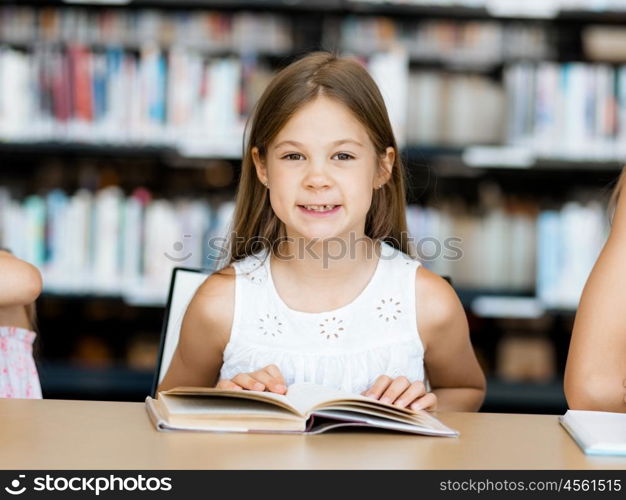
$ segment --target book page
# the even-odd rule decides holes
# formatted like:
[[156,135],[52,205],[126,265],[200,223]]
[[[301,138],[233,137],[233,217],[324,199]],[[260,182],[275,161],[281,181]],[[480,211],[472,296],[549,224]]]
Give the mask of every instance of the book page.
[[[306,421],[292,412],[271,404],[253,400],[226,398],[206,398],[166,395],[161,395],[158,400],[147,397],[145,402],[148,414],[154,426],[159,430],[213,431],[218,432],[304,432],[306,425]],[[233,402],[237,408],[245,413],[233,413]],[[191,399],[191,405],[185,404],[185,400]]]
[[[314,412],[315,417],[322,417],[330,419],[336,419],[337,422],[333,423],[331,427],[338,427],[342,425],[348,426],[353,424],[425,435],[455,437],[459,435],[459,432],[446,426],[425,412],[424,415],[420,415],[418,421],[404,421],[394,418],[392,419],[386,416],[377,416],[373,414],[366,414],[340,410],[341,411],[329,410],[324,409]],[[316,429],[315,422],[312,431],[314,433],[321,432],[321,429]],[[329,427],[328,422],[321,425],[324,429]]]
[[234,399],[253,400],[260,401],[275,405],[286,409],[301,416],[305,415],[284,395],[268,392],[264,392],[244,390],[234,390],[220,389],[205,387],[176,387],[176,388],[159,393],[162,395],[187,396],[200,398],[219,397],[225,397]]
[[194,417],[221,418],[226,417],[249,418],[277,418],[300,419],[300,417],[294,414],[291,410],[278,406],[273,403],[259,400],[216,396],[204,397],[166,394],[162,394],[160,399],[166,407],[170,417],[178,415],[184,415],[188,417]]
[[626,414],[594,411],[568,410],[563,418],[566,424],[568,424],[577,435],[586,451],[594,452],[598,453],[603,451],[608,452],[617,452],[626,453]]
[[355,411],[367,412],[367,407],[383,409],[394,413],[406,415],[413,415],[417,412],[407,409],[403,409],[360,395],[333,389],[316,384],[308,383],[297,383],[288,387],[287,398],[296,409],[301,413],[307,415],[316,409],[320,409],[330,405],[336,408],[339,404],[346,405],[345,409],[349,409],[348,406]]

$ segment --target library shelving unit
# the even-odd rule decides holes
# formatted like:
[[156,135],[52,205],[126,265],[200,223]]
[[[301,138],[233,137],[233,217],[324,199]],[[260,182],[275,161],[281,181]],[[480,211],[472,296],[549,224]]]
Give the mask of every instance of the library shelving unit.
[[[464,258],[456,262],[425,261],[436,271],[449,276],[467,310],[474,344],[490,381],[484,410],[561,413],[565,408],[561,381],[578,292],[604,234],[605,202],[626,155],[620,144],[626,144],[626,57],[620,25],[626,20],[626,6],[612,1],[610,12],[575,2],[521,2],[515,11],[491,1],[442,2],[190,0],[0,1],[0,211],[0,244],[25,245],[21,233],[40,233],[38,247],[20,254],[50,268],[51,279],[38,304],[40,337],[37,354],[45,397],[142,400],[150,389],[163,312],[166,272],[155,274],[160,294],[148,294],[149,285],[123,287],[107,281],[107,273],[116,266],[105,254],[95,258],[101,268],[95,276],[74,265],[86,256],[73,250],[71,263],[63,261],[50,232],[65,220],[61,207],[75,207],[73,223],[98,235],[100,228],[115,227],[120,248],[134,235],[103,216],[113,206],[128,219],[149,211],[156,227],[168,229],[162,239],[138,244],[180,244],[185,230],[217,235],[229,212],[227,205],[236,190],[243,125],[254,101],[273,72],[309,50],[325,49],[362,58],[385,92],[405,97],[388,102],[394,123],[401,131],[402,155],[408,170],[409,223],[418,239],[462,234]],[[155,264],[147,251],[127,262],[131,279]],[[584,229],[585,250],[574,252],[574,264],[561,257],[576,243],[571,226]],[[78,216],[85,207],[94,210],[94,228]],[[81,278],[78,283],[58,280],[69,269]],[[190,224],[183,229],[171,220],[184,220]],[[561,261],[560,276],[549,270]],[[214,93],[206,93],[206,81],[212,81]],[[92,236],[91,245],[107,246]],[[397,68],[385,79],[387,68]]]

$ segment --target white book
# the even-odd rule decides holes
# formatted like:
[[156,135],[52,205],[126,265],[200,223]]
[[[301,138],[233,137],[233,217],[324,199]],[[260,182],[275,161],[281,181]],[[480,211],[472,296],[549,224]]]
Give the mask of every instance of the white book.
[[353,394],[310,383],[299,383],[289,386],[287,395],[253,391],[238,391],[201,387],[182,387],[159,392],[157,398],[146,397],[146,409],[153,424],[160,431],[184,430],[189,431],[271,433],[308,433],[313,434],[340,427],[364,427],[385,429],[423,435],[457,437],[459,432],[445,425],[429,412],[399,408],[357,394]]
[[563,96],[559,89],[559,68],[558,64],[551,62],[543,62],[538,65],[536,78],[537,82],[535,106],[534,129],[534,149],[540,154],[548,156],[554,153],[555,147],[559,140],[559,132],[562,128],[562,123],[559,122],[559,110],[562,105]]
[[145,212],[144,233],[144,285],[149,289],[166,297],[169,282],[173,268],[182,265],[175,260],[180,257],[182,248],[177,244],[183,242],[179,223],[175,209],[172,203],[167,200],[156,200],[149,204]]
[[463,252],[463,258],[453,262],[452,277],[459,287],[476,287],[483,286],[482,273],[478,270],[483,269],[484,263],[482,255],[483,245],[480,228],[480,221],[475,215],[468,213],[455,213],[454,220],[454,235],[460,238],[462,242],[459,245]]
[[167,114],[168,124],[171,133],[179,133],[189,120],[195,97],[193,90],[193,83],[190,78],[191,78],[189,59],[187,51],[178,46],[174,46],[169,50],[168,69],[167,102]]
[[617,153],[622,160],[626,158],[626,65],[621,65],[618,70],[617,96],[618,116],[617,147]]
[[94,250],[95,244],[94,229],[92,224],[94,207],[94,197],[92,193],[85,189],[81,189],[75,193],[70,202],[70,214],[68,220],[68,227],[70,228],[67,248],[70,251],[65,254],[71,256],[72,267],[74,272],[68,273],[68,278],[78,286],[87,287],[87,283],[91,283],[94,261]]
[[593,133],[594,145],[593,151],[598,158],[603,159],[602,157],[611,156],[613,140],[612,136],[614,113],[613,100],[615,95],[614,80],[614,71],[610,66],[602,64],[594,66],[596,87],[595,92],[596,105],[595,108],[595,125]]
[[203,259],[204,242],[205,236],[210,220],[210,211],[207,203],[200,200],[183,200],[178,203],[176,208],[181,234],[177,248],[180,249],[173,258],[180,266],[191,267],[202,267],[207,264]]
[[435,261],[431,269],[440,275],[450,277],[454,279],[452,272],[453,263],[462,259],[461,246],[463,242],[459,240],[458,236],[454,233],[452,216],[448,210],[427,209],[433,230],[433,234],[441,244],[444,249],[441,256]]
[[406,144],[407,103],[408,99],[409,61],[406,51],[400,47],[394,47],[394,49],[387,52],[375,54],[369,59],[368,69],[379,88],[385,102],[396,140],[400,148]]
[[119,252],[121,235],[121,215],[123,194],[118,187],[107,187],[96,194],[94,217],[94,270],[95,286],[105,291],[119,291],[119,282],[121,263]]
[[[591,203],[583,205],[575,202],[570,202],[565,205],[562,211],[561,224],[561,234],[563,245],[562,259],[563,263],[563,274],[560,281],[560,294],[562,305],[566,307],[577,307],[585,284],[607,236],[605,232],[605,219],[603,207],[600,203]],[[584,238],[580,237],[582,231]]]
[[464,76],[452,76],[449,81],[447,100],[447,114],[445,122],[445,136],[446,142],[455,145],[462,145],[471,142],[472,129],[476,127],[476,119],[480,114],[476,115],[475,102],[476,95],[472,93],[472,77]]
[[588,65],[579,63],[567,63],[562,68],[562,75],[565,82],[565,97],[564,136],[563,153],[576,156],[583,155],[588,152],[590,145],[586,131],[586,83],[591,73],[591,69]]
[[409,87],[407,135],[407,140],[410,145],[423,144],[431,145],[441,143],[442,120],[443,116],[442,111],[444,102],[442,92],[445,81],[442,74],[432,71],[421,71],[410,74]]
[[511,248],[520,242],[512,241],[510,232],[511,226],[510,217],[501,206],[491,208],[481,222],[481,239],[483,243],[483,248],[481,254],[481,262],[477,262],[480,282],[480,286],[489,289],[509,288],[510,266],[509,257]]
[[510,264],[507,271],[510,273],[510,289],[521,290],[533,289],[535,285],[536,265],[535,259],[536,237],[536,230],[535,217],[527,213],[519,213],[511,216],[511,224],[510,231],[511,237],[510,260]]
[[570,434],[586,455],[626,455],[626,414],[596,411],[568,410],[559,420],[561,424]]
[[32,74],[32,68],[29,62],[30,56],[21,53],[10,49],[0,50],[0,98],[0,140],[18,140],[26,135],[32,116],[34,104],[31,90]]
[[480,126],[470,126],[470,130],[475,134],[473,141],[488,144],[494,143],[501,144],[504,140],[504,128],[505,122],[504,117],[506,113],[505,106],[504,92],[502,86],[493,82],[487,78],[481,77],[476,79],[476,95],[474,99],[474,116],[480,116]]
[[131,196],[126,199],[122,209],[124,213],[123,220],[123,224],[121,229],[123,250],[121,266],[122,282],[124,291],[134,286],[140,281],[142,268],[142,233],[143,215],[144,207],[142,201],[137,196]]
[[533,81],[533,68],[528,64],[519,64],[508,67],[505,71],[504,77],[507,100],[506,106],[507,116],[507,142],[514,145],[528,145],[531,139],[528,135],[528,115],[535,108],[534,101],[532,79]]
[[3,236],[2,245],[10,249],[15,256],[22,259],[26,258],[27,253],[25,246],[26,240],[25,235],[26,219],[25,212],[18,201],[9,199],[8,203],[4,206],[0,216],[2,218]]

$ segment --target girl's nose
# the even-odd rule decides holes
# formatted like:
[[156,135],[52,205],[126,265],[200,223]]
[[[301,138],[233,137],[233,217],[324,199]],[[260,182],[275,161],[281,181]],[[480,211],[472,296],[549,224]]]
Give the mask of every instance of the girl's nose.
[[326,166],[321,162],[312,162],[308,168],[304,180],[305,186],[310,189],[320,189],[329,187],[332,183],[332,180],[328,174]]

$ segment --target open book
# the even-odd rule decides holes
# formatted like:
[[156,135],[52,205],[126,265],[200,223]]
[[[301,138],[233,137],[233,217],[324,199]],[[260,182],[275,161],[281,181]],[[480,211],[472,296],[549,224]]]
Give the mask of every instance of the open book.
[[561,424],[570,434],[584,452],[591,455],[626,455],[626,414],[595,411],[569,410],[559,420]]
[[264,392],[193,387],[180,387],[159,393],[156,399],[146,397],[146,408],[157,430],[182,430],[228,432],[272,432],[317,433],[334,428],[346,426],[372,427],[435,436],[459,436],[458,432],[447,427],[428,412],[398,408],[363,396],[335,390],[315,384],[301,383],[289,386],[286,395]]

